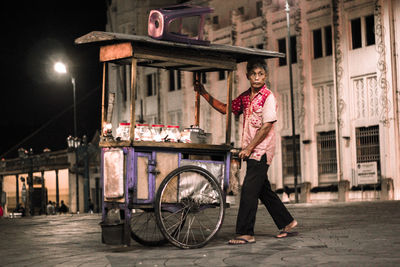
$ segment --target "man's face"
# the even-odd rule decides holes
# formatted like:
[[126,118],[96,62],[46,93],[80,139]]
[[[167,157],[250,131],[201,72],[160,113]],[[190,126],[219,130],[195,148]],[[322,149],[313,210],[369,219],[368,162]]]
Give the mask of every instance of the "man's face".
[[255,89],[260,89],[264,86],[266,79],[266,73],[264,69],[259,67],[257,67],[253,69],[248,73],[247,72],[247,77],[250,83],[250,86]]

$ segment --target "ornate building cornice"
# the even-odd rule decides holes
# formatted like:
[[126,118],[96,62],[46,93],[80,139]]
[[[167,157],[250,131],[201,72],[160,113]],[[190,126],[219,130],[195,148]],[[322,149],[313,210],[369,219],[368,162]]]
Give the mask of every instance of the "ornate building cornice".
[[311,9],[306,12],[307,15],[310,15],[319,11],[329,9],[331,8],[331,5],[329,4],[325,4],[327,5],[320,6],[316,8]]

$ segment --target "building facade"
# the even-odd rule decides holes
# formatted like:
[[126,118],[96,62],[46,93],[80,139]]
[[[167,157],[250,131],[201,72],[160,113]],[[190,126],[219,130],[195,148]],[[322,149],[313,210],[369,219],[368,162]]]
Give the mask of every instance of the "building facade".
[[[62,201],[66,204],[70,213],[84,212],[88,211],[89,198],[94,205],[94,212],[98,212],[101,210],[102,188],[100,180],[101,176],[100,169],[100,151],[98,147],[98,134],[96,134],[97,139],[86,145],[79,148],[78,153],[72,150],[49,151],[37,154],[33,154],[33,152],[22,153],[19,158],[9,159],[3,159],[0,163],[0,195],[2,198],[0,203],[6,211],[6,214],[20,210],[23,208],[27,214],[36,215],[45,214],[48,201],[52,201],[55,204],[56,208],[60,207]],[[78,154],[78,160],[75,159]],[[77,204],[79,201],[79,209]],[[77,195],[77,188],[79,191]]]
[[[400,199],[400,173],[399,92],[398,88],[400,69],[398,57],[399,49],[396,40],[400,34],[400,2],[393,0],[292,0],[290,10],[290,29],[291,57],[293,73],[294,103],[298,180],[301,187],[303,202],[333,201],[350,201],[368,199]],[[205,36],[211,43],[232,45],[278,51],[288,54],[288,31],[284,1],[274,0],[235,0],[229,1],[213,0],[191,1],[192,4],[212,7],[215,11],[209,15],[205,27]],[[136,101],[136,122],[157,123],[179,125],[182,129],[194,124],[194,108],[193,73],[167,70],[139,68]],[[279,192],[293,192],[294,177],[289,69],[286,58],[268,60],[268,85],[278,99],[279,117],[276,127],[278,133],[276,154],[272,165],[269,170],[269,178]],[[175,4],[183,1],[129,1],[115,0],[109,4],[107,31],[147,36],[147,18],[150,10]],[[123,92],[115,102],[112,121],[128,121],[130,75],[128,67],[113,65],[108,67],[109,77],[107,84],[109,92]],[[212,133],[212,143],[223,143],[225,135],[225,117],[213,110],[206,102],[201,101],[200,128]],[[202,82],[212,95],[222,101],[226,100],[226,72],[202,74]],[[249,88],[245,74],[245,64],[240,64],[234,76],[234,97]],[[232,139],[235,147],[240,147],[241,131],[241,118],[232,121]],[[184,24],[184,32],[191,32],[193,24]]]

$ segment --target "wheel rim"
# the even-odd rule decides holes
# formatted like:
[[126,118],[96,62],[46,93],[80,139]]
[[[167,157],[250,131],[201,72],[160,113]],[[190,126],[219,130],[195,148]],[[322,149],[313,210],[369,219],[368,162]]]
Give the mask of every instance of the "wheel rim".
[[158,225],[157,225],[155,216],[154,209],[149,210],[137,209],[133,209],[131,215],[130,225],[131,231],[131,236],[134,240],[143,245],[150,246],[156,246],[161,245],[167,242],[167,241],[159,229]]
[[201,168],[193,166],[185,166],[173,172],[165,179],[158,192],[157,203],[157,219],[159,223],[160,229],[168,240],[175,245],[182,248],[195,248],[203,246],[216,234],[222,224],[224,213],[224,201],[220,187],[211,174]]

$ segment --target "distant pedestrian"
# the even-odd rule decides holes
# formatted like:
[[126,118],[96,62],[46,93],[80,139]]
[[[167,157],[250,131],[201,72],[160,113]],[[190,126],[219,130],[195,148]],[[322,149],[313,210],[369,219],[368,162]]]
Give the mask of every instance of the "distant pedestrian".
[[3,216],[3,209],[1,205],[0,206],[0,218],[4,217]]
[[55,213],[55,207],[53,202],[51,201],[49,201],[47,207],[46,206],[46,211],[47,215],[55,215],[56,211]]
[[89,211],[88,212],[92,214],[94,211],[94,205],[92,201],[91,200],[90,198],[89,201],[88,199],[89,205],[88,204]]
[[16,208],[14,210],[15,213],[17,213],[21,214],[22,217],[25,216],[25,209],[23,205],[19,203],[18,203]]
[[65,204],[63,200],[61,200],[61,204],[59,210],[60,213],[66,213],[68,212],[68,208]]

